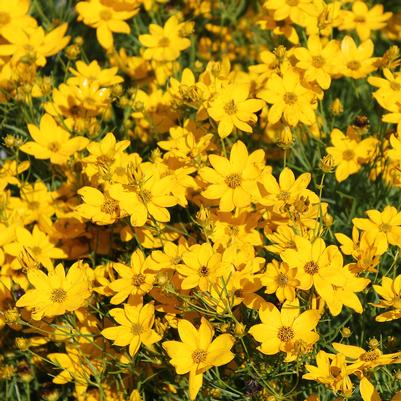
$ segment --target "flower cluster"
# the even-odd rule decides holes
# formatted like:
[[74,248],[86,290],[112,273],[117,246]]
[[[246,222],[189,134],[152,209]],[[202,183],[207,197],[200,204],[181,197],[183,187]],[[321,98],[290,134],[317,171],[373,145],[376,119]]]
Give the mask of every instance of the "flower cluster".
[[401,38],[401,14],[392,2],[333,0],[278,0],[246,1],[90,0],[58,2],[19,0],[0,2],[0,107],[2,111],[0,162],[0,340],[0,392],[5,400],[81,401],[202,400],[289,400],[326,401],[348,399],[368,401],[401,400],[400,342],[401,296],[400,252],[401,248],[401,58],[396,44]]

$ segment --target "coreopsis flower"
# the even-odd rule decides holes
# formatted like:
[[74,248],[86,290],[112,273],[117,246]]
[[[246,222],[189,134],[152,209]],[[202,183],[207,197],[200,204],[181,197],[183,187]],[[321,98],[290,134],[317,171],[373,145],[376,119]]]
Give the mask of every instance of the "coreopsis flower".
[[235,208],[242,208],[250,205],[251,201],[259,196],[259,191],[257,185],[257,180],[261,173],[264,163],[264,151],[260,149],[249,154],[244,142],[238,141],[232,147],[230,155],[230,159],[217,155],[209,155],[209,160],[213,168],[205,167],[199,171],[201,178],[210,184],[201,194],[207,199],[219,199],[219,209],[224,212],[232,211]]
[[12,185],[21,186],[21,181],[17,178],[17,174],[18,175],[30,168],[30,161],[24,161],[19,163],[14,160],[5,160],[0,167],[0,191],[7,187],[7,185]]
[[352,138],[346,135],[338,129],[335,128],[331,133],[331,141],[334,146],[331,146],[326,149],[327,153],[331,155],[334,159],[334,163],[336,167],[335,174],[337,181],[341,182],[347,179],[351,175],[357,173],[361,168],[363,163],[369,160],[375,149],[377,141],[373,138],[367,138],[359,142]]
[[291,169],[285,167],[280,173],[278,181],[276,179],[270,172],[263,173],[260,180],[263,190],[261,193],[261,197],[258,201],[261,205],[272,207],[275,211],[280,213],[288,206],[293,204],[297,200],[299,196],[308,196],[314,194],[306,188],[310,184],[311,177],[310,173],[304,173],[295,179],[295,176]]
[[229,334],[222,334],[213,340],[214,332],[213,326],[202,316],[200,328],[196,329],[193,324],[186,320],[179,320],[178,325],[178,331],[181,341],[167,341],[163,343],[163,347],[171,359],[170,363],[175,367],[177,374],[184,374],[189,373],[189,391],[191,400],[195,399],[203,383],[203,373],[215,366],[221,366],[227,364],[234,358],[234,354],[230,350],[234,343],[234,338]]
[[376,59],[372,57],[374,49],[374,43],[369,39],[361,43],[358,48],[351,36],[345,36],[341,42],[340,47],[341,51],[340,55],[341,61],[341,67],[339,71],[345,76],[355,79],[360,79],[366,77],[368,74],[376,69],[375,64]]
[[[48,271],[52,271],[54,267],[53,264],[52,259],[63,259],[67,256],[65,252],[52,243],[46,233],[41,231],[36,224],[31,232],[22,227],[16,227],[15,231],[16,241],[6,244],[4,248],[7,254],[12,255],[16,257],[14,264],[16,268],[26,267],[29,271],[29,267],[38,267],[41,263]],[[29,259],[32,261],[28,266],[23,262]]]
[[209,116],[214,120],[218,122],[218,133],[221,138],[225,138],[233,131],[234,127],[238,128],[239,130],[251,133],[253,128],[249,125],[249,122],[256,122],[257,118],[254,113],[260,110],[264,106],[264,102],[259,99],[252,99],[248,98],[249,94],[250,86],[249,84],[232,84],[219,91],[207,109]]
[[92,221],[97,224],[102,225],[112,224],[117,220],[124,215],[124,213],[120,206],[119,202],[111,193],[105,192],[103,193],[94,187],[85,186],[77,191],[78,194],[82,196],[83,204],[77,206],[75,210],[78,215]]
[[168,19],[163,27],[156,24],[150,24],[149,27],[150,34],[139,35],[139,40],[146,48],[143,54],[143,58],[146,60],[154,60],[158,62],[175,61],[180,55],[181,51],[185,50],[191,45],[191,41],[184,36],[191,32],[186,32],[186,22],[180,22],[177,16],[173,15]]
[[268,114],[268,120],[270,124],[275,124],[282,118],[291,126],[295,126],[300,122],[310,126],[314,123],[316,118],[315,113],[316,105],[314,92],[302,85],[299,74],[291,68],[288,68],[283,71],[281,76],[275,73],[267,80],[265,87],[258,92],[258,96],[271,105]]
[[182,259],[183,263],[177,266],[177,270],[180,275],[184,277],[180,287],[183,289],[189,289],[197,287],[202,291],[207,291],[212,285],[217,283],[220,277],[228,275],[230,269],[226,264],[222,263],[221,255],[215,251],[209,243],[191,245],[190,249],[182,254]]
[[144,295],[152,289],[155,279],[155,275],[151,268],[151,263],[149,259],[145,257],[142,251],[139,249],[132,253],[129,266],[117,262],[113,263],[113,267],[120,277],[109,284],[110,289],[115,292],[115,295],[111,298],[110,303],[114,305],[120,304],[130,297],[129,302],[131,304],[137,304],[141,303]]
[[367,4],[362,1],[354,1],[351,10],[341,10],[340,17],[341,22],[339,26],[339,30],[355,30],[362,41],[369,39],[372,31],[381,29],[386,26],[386,21],[392,16],[392,12],[383,12],[383,4],[377,4],[369,9]]
[[297,273],[297,269],[295,267],[290,269],[286,263],[280,263],[276,260],[274,260],[266,265],[266,271],[262,274],[260,278],[262,285],[266,287],[265,293],[270,294],[276,293],[275,294],[278,300],[282,303],[286,300],[293,302],[296,296],[296,289],[300,283],[296,277]]
[[383,276],[382,279],[381,286],[377,285],[373,285],[374,290],[382,297],[379,304],[375,304],[376,307],[383,308],[392,308],[392,309],[381,314],[376,317],[376,321],[383,322],[389,321],[401,318],[401,275],[398,275],[394,280],[389,277]]
[[38,159],[50,159],[50,162],[54,164],[65,164],[72,155],[76,152],[84,149],[89,142],[87,138],[80,136],[70,138],[70,133],[59,126],[51,115],[45,114],[41,119],[39,128],[32,124],[28,124],[29,133],[34,141],[30,141],[22,145],[19,149],[24,152],[33,156]]
[[89,26],[96,28],[96,35],[99,42],[104,49],[112,49],[114,42],[113,37],[113,33],[121,33],[130,34],[130,27],[125,21],[138,13],[139,9],[137,8],[127,11],[119,11],[99,0],[91,0],[87,1],[81,1],[75,6],[78,13],[78,20]]
[[2,44],[0,46],[0,56],[11,56],[11,60],[14,64],[22,60],[24,57],[29,59],[38,66],[43,67],[46,63],[46,58],[54,55],[61,51],[68,43],[70,39],[70,36],[64,36],[68,28],[68,24],[64,23],[47,34],[42,27],[33,27],[28,30],[20,30],[17,36],[15,31],[8,31],[3,32],[3,36],[10,43]]
[[29,28],[35,28],[37,24],[36,20],[32,17],[28,15],[29,12],[30,2],[26,0],[15,0],[12,5],[5,0],[0,0],[0,13],[1,17],[0,26],[0,34],[4,37],[8,35],[21,35],[21,31],[23,31]]
[[47,275],[38,269],[32,269],[27,272],[28,280],[35,288],[27,291],[16,303],[16,307],[26,307],[32,311],[32,319],[36,320],[40,320],[44,317],[52,317],[62,315],[68,311],[74,311],[83,306],[85,301],[91,294],[88,281],[83,274],[78,262],[71,266],[66,275],[63,264],[57,265],[54,270],[49,272]]
[[154,312],[154,308],[153,304],[149,303],[145,305],[138,305],[134,306],[127,304],[123,304],[123,309],[117,308],[110,310],[110,314],[120,326],[109,327],[102,330],[101,334],[106,338],[114,341],[113,345],[121,346],[125,346],[129,345],[129,353],[132,357],[137,353],[141,344],[149,346],[160,340],[161,338],[152,328],[155,319]]
[[341,254],[337,247],[333,245],[326,247],[324,240],[319,237],[312,242],[305,238],[297,236],[294,239],[296,249],[287,249],[280,254],[282,260],[287,263],[290,268],[297,268],[297,274],[296,278],[300,281],[299,288],[304,290],[308,290],[313,286],[318,294],[329,304],[335,303],[333,286],[343,286],[344,282],[344,278],[342,269],[343,265],[343,259]]
[[379,243],[382,247],[387,249],[388,245],[396,245],[401,248],[401,213],[395,207],[387,205],[382,212],[375,210],[368,210],[366,213],[370,219],[358,218],[353,218],[353,224],[358,228],[367,232],[369,236]]
[[401,74],[397,73],[394,73],[387,68],[383,69],[384,79],[377,76],[372,76],[368,78],[369,84],[379,89],[373,93],[373,96],[377,101],[383,108],[387,108],[386,106],[396,102],[393,100],[400,98],[401,82]]
[[70,72],[75,76],[68,79],[68,84],[79,85],[81,81],[86,79],[91,82],[97,82],[100,87],[106,87],[114,85],[123,82],[123,77],[116,75],[119,68],[115,67],[102,69],[98,64],[97,60],[93,60],[91,63],[87,64],[82,61],[76,61],[76,69],[71,67]]
[[287,353],[287,362],[293,359],[292,353],[297,343],[302,342],[309,346],[317,342],[319,336],[315,330],[320,318],[320,313],[316,310],[310,310],[300,313],[299,304],[298,299],[292,302],[286,301],[283,305],[280,312],[272,303],[264,303],[258,313],[262,323],[253,326],[249,329],[249,333],[261,344],[258,348],[262,353],[269,355],[274,355],[281,351]]
[[332,355],[320,350],[316,357],[317,366],[306,364],[305,367],[308,372],[302,376],[307,380],[313,380],[319,383],[322,383],[336,392],[340,392],[345,396],[351,396],[353,388],[353,385],[349,376],[357,370],[362,363],[358,363],[347,365],[345,358],[345,355],[341,354]]
[[298,61],[295,66],[305,71],[304,79],[309,82],[316,81],[322,89],[329,89],[331,82],[331,76],[334,72],[335,67],[334,63],[339,51],[339,46],[337,42],[333,40],[324,45],[323,44],[318,35],[310,35],[307,44],[307,48],[299,47],[294,49],[294,54]]

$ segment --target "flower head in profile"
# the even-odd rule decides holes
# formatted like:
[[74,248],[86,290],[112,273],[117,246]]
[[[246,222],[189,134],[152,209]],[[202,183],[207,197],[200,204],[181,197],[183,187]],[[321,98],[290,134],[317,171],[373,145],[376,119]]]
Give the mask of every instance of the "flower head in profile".
[[26,307],[32,311],[32,319],[36,320],[40,320],[44,317],[52,317],[61,315],[67,312],[74,311],[81,307],[85,301],[91,294],[88,281],[82,271],[79,261],[71,266],[66,275],[63,264],[56,265],[56,268],[47,275],[39,269],[35,269],[29,270],[27,274],[29,282],[36,288],[30,289],[16,302],[16,307]]
[[54,164],[65,164],[72,155],[76,152],[84,149],[89,142],[87,138],[80,136],[70,138],[70,133],[59,126],[51,115],[45,114],[41,119],[39,128],[32,124],[28,125],[29,132],[33,140],[26,143],[20,147],[22,151],[33,156],[38,159],[50,159],[50,162]]
[[163,347],[171,359],[170,363],[175,367],[177,374],[185,374],[189,372],[189,387],[190,399],[194,400],[202,385],[203,381],[203,373],[214,366],[221,366],[227,364],[234,358],[234,354],[230,350],[234,343],[234,338],[229,334],[222,334],[213,340],[214,332],[213,326],[202,316],[200,328],[196,329],[189,321],[183,319],[178,322],[178,331],[181,341],[167,341],[163,343]]

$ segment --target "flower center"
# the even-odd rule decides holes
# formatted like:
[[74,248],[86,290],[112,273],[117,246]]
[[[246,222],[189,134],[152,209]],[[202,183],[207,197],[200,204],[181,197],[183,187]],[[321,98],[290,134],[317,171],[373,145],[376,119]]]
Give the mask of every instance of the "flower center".
[[206,361],[207,353],[205,350],[200,349],[196,349],[192,354],[192,358],[194,363],[198,364]]
[[288,0],[286,1],[289,6],[294,7],[298,5],[299,4],[299,0]]
[[365,16],[359,15],[358,15],[354,17],[354,22],[357,23],[362,23],[366,22],[366,20]]
[[361,360],[366,362],[370,362],[376,360],[380,355],[379,351],[375,350],[371,350],[373,351],[370,351],[363,353],[360,357]]
[[100,11],[99,15],[102,20],[107,21],[111,19],[112,19],[112,13],[111,11],[107,9],[104,9]]
[[342,156],[344,160],[349,161],[353,159],[354,159],[355,155],[355,152],[353,150],[349,149],[344,151],[343,150]]
[[133,276],[132,282],[135,287],[139,287],[145,282],[146,278],[143,274],[140,273]]
[[291,327],[287,326],[283,326],[278,329],[277,337],[283,342],[287,342],[293,339],[295,335],[294,331]]
[[286,92],[283,97],[284,102],[289,105],[292,105],[296,103],[298,98],[296,94],[292,92]]
[[401,90],[401,86],[398,82],[392,81],[390,84],[390,88],[395,91],[399,91]]
[[53,152],[58,152],[60,149],[60,144],[55,142],[50,142],[48,145],[48,149]]
[[316,68],[320,68],[325,64],[325,60],[322,56],[318,55],[319,56],[313,56],[312,59],[312,65]]
[[353,71],[359,70],[361,67],[361,63],[359,61],[355,60],[348,62],[347,65],[348,68]]
[[391,225],[386,223],[383,223],[379,225],[379,230],[382,232],[386,233],[390,231],[391,231]]
[[277,284],[281,287],[285,287],[287,285],[288,281],[288,277],[284,273],[280,272],[276,278],[276,280]]
[[60,303],[64,302],[67,296],[67,292],[64,289],[60,288],[56,288],[58,289],[53,289],[51,293],[50,300],[55,303]]
[[134,323],[131,327],[131,333],[136,336],[140,335],[144,331],[142,325],[137,323]]
[[339,367],[335,366],[331,366],[330,368],[330,372],[331,376],[335,378],[339,376],[341,373],[341,369]]
[[308,274],[312,275],[316,274],[319,270],[319,266],[316,262],[312,261],[310,261],[306,263],[304,267],[304,271]]
[[276,196],[278,200],[286,202],[290,197],[290,193],[287,191],[282,191]]
[[39,246],[35,246],[31,248],[32,253],[36,256],[40,255],[42,250]]
[[199,271],[199,275],[203,277],[205,277],[209,275],[209,270],[207,266],[203,266],[201,267],[200,267]]
[[235,188],[241,185],[241,178],[240,174],[236,173],[228,175],[225,179],[225,183],[232,189],[236,189]]
[[234,101],[232,99],[224,105],[224,110],[227,114],[232,115],[236,113],[237,111],[237,107]]
[[170,39],[166,37],[162,37],[159,41],[158,43],[159,47],[161,47],[165,48],[169,46],[170,44]]
[[101,208],[101,211],[106,214],[111,215],[118,215],[119,213],[119,202],[111,198],[105,198],[104,202]]

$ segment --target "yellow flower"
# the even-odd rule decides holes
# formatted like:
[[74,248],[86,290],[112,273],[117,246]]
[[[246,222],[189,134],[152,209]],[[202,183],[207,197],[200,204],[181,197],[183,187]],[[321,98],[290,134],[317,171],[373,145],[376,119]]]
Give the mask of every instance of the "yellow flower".
[[359,142],[347,136],[338,129],[334,129],[331,133],[331,141],[334,146],[329,147],[326,149],[328,154],[333,156],[336,167],[335,174],[337,181],[341,182],[347,179],[351,175],[357,173],[361,168],[363,163],[365,163],[373,152],[375,148],[376,142],[373,138],[368,138]]
[[275,294],[280,303],[282,303],[286,300],[293,302],[296,296],[296,289],[300,283],[298,279],[296,279],[297,269],[295,268],[290,269],[287,264],[278,262],[277,260],[274,260],[266,265],[266,272],[262,274],[261,278],[260,278],[262,285],[266,287],[265,293],[270,294],[276,293]]
[[324,45],[321,41],[318,35],[310,35],[307,44],[307,48],[299,47],[294,49],[294,54],[298,61],[296,65],[299,68],[303,69],[305,72],[304,78],[309,82],[316,81],[322,89],[329,89],[331,82],[331,76],[334,72],[334,60],[338,57],[339,47],[337,42],[333,40]]
[[86,299],[90,296],[89,283],[82,274],[79,263],[76,263],[69,268],[66,276],[63,264],[56,265],[56,268],[47,275],[38,269],[29,270],[27,274],[29,282],[36,288],[27,291],[16,303],[16,307],[26,307],[32,311],[32,319],[36,320],[40,320],[44,317],[51,317],[64,314],[67,311],[74,311],[83,306]]
[[167,341],[163,343],[163,347],[171,359],[170,363],[175,367],[177,374],[185,374],[189,372],[189,391],[191,400],[195,399],[203,383],[203,373],[214,366],[221,366],[227,364],[234,358],[234,354],[230,350],[234,343],[234,338],[229,334],[222,334],[213,340],[214,330],[212,325],[202,316],[200,328],[197,330],[188,320],[180,320],[178,323],[178,331],[181,341]]
[[299,304],[298,299],[293,302],[286,301],[283,305],[280,312],[272,303],[265,303],[258,312],[262,323],[253,326],[249,329],[249,333],[261,344],[258,348],[262,353],[269,355],[274,355],[281,351],[288,353],[286,361],[292,360],[292,353],[297,342],[302,342],[309,346],[314,344],[319,338],[319,335],[314,331],[320,319],[320,313],[316,310],[310,310],[300,313]]
[[65,23],[46,34],[42,27],[33,27],[28,30],[7,31],[3,33],[4,38],[10,43],[0,45],[0,56],[11,56],[12,62],[17,62],[26,57],[37,65],[43,67],[46,63],[46,58],[55,55],[67,45],[70,39],[70,36],[64,36],[69,24]]
[[290,68],[284,70],[281,77],[275,73],[269,78],[264,88],[258,92],[258,96],[268,103],[272,105],[269,110],[268,115],[269,124],[275,124],[283,117],[286,122],[291,126],[296,126],[300,121],[307,125],[312,125],[316,118],[314,110],[316,110],[315,93],[302,85],[299,74]]
[[117,272],[119,274],[120,278],[113,281],[109,284],[109,288],[116,293],[109,302],[114,305],[122,303],[130,296],[129,303],[138,305],[137,304],[142,303],[143,296],[152,289],[155,278],[155,274],[149,269],[151,268],[149,259],[145,259],[145,255],[139,249],[132,253],[129,267],[121,263],[113,262],[113,267]]
[[363,78],[376,69],[374,63],[376,59],[372,57],[374,49],[374,44],[370,39],[362,42],[358,48],[351,36],[345,36],[341,43],[341,66],[339,71],[345,76],[357,79]]
[[344,282],[343,272],[342,274],[343,260],[342,255],[336,246],[331,245],[326,248],[325,241],[319,237],[312,242],[305,238],[297,236],[294,239],[296,249],[288,249],[281,253],[282,260],[287,263],[290,268],[297,268],[297,278],[300,282],[299,288],[303,290],[309,290],[313,285],[318,294],[328,303],[335,303],[333,286],[343,286]]
[[77,191],[79,195],[81,195],[84,203],[76,207],[75,210],[78,215],[92,221],[97,224],[102,225],[112,224],[125,214],[121,209],[119,203],[111,193],[103,193],[97,189],[87,186],[85,186]]
[[28,259],[32,259],[33,262],[31,267],[41,264],[49,271],[53,270],[53,264],[52,259],[64,259],[67,255],[62,249],[58,248],[50,241],[48,236],[35,225],[31,233],[26,228],[18,227],[15,230],[17,241],[5,245],[5,250],[7,254],[15,256],[15,260],[16,268],[20,268],[24,260]]
[[393,105],[397,103],[396,99],[400,99],[401,83],[401,74],[392,72],[387,68],[383,69],[383,74],[385,78],[381,78],[376,76],[368,77],[368,83],[380,89],[373,93],[373,96],[382,107],[391,111]]
[[139,36],[139,40],[146,48],[143,54],[143,58],[146,60],[154,60],[159,62],[172,61],[176,60],[180,55],[181,51],[185,50],[191,45],[191,41],[184,37],[187,33],[184,29],[187,23],[183,22],[179,23],[178,16],[174,15],[168,19],[163,27],[156,24],[150,24],[149,27],[150,34],[144,34]]
[[208,243],[196,244],[191,246],[188,251],[183,253],[182,258],[184,263],[177,266],[177,270],[184,278],[181,284],[181,289],[189,289],[197,287],[202,291],[208,291],[209,287],[218,282],[218,278],[229,272],[227,265],[222,263],[220,254],[213,250],[212,246]]
[[249,125],[249,122],[256,122],[257,118],[254,113],[258,111],[264,106],[264,101],[257,99],[248,99],[250,86],[247,84],[232,84],[221,90],[213,100],[207,110],[209,116],[218,122],[218,133],[221,138],[226,138],[233,130],[236,126],[239,130],[251,133],[253,128]]
[[389,277],[383,276],[382,279],[381,286],[377,285],[373,285],[374,290],[382,297],[379,304],[374,304],[374,306],[382,308],[394,308],[389,311],[385,312],[381,314],[376,317],[376,321],[380,322],[384,322],[393,320],[401,318],[401,275],[398,275],[394,280]]
[[78,13],[78,20],[82,21],[86,24],[96,29],[97,38],[102,47],[106,49],[112,49],[114,42],[112,32],[130,34],[130,27],[124,20],[131,18],[138,13],[139,9],[137,8],[130,11],[117,11],[113,8],[106,5],[100,0],[90,0],[88,1],[81,1],[75,6]]
[[386,22],[392,15],[391,11],[383,13],[383,4],[378,4],[369,9],[367,4],[362,1],[355,1],[352,5],[352,10],[341,10],[340,17],[341,23],[339,26],[339,30],[351,30],[355,29],[359,37],[363,41],[369,39],[371,35],[371,30],[378,30],[386,26]]
[[264,151],[260,149],[253,152],[249,155],[244,142],[238,141],[232,147],[229,160],[221,156],[215,155],[210,155],[209,160],[213,168],[205,167],[199,171],[201,178],[210,184],[202,194],[206,199],[219,199],[219,207],[221,211],[226,212],[231,211],[235,208],[242,208],[250,205],[251,201],[259,196],[259,191],[257,185],[257,180],[261,173],[264,163]]
[[0,33],[3,37],[17,34],[20,34],[19,30],[20,31],[26,30],[28,28],[34,28],[37,24],[34,18],[28,15],[30,6],[30,0],[17,0],[13,1],[12,5],[6,0],[0,0]]
[[307,380],[313,380],[319,383],[321,383],[329,387],[336,392],[341,392],[346,397],[351,396],[353,388],[351,380],[349,376],[359,368],[360,364],[347,365],[345,359],[345,355],[341,354],[333,355],[321,350],[317,353],[316,360],[317,366],[307,364],[305,367],[308,372],[301,377]]
[[87,64],[82,61],[77,61],[76,65],[76,69],[70,68],[70,71],[75,75],[67,80],[68,84],[79,85],[81,81],[86,79],[91,82],[96,82],[101,87],[106,87],[114,85],[123,82],[123,78],[117,75],[118,68],[116,67],[109,68],[103,69],[98,64],[97,60],[93,60],[90,64]]
[[386,206],[382,212],[375,210],[368,210],[366,213],[370,219],[358,218],[354,218],[353,223],[356,227],[368,233],[371,238],[378,242],[383,248],[387,248],[389,244],[401,247],[401,212],[398,212],[396,208],[392,206]]
[[38,159],[50,159],[50,162],[54,164],[65,164],[74,153],[85,148],[89,141],[88,139],[81,136],[70,138],[69,132],[60,127],[50,114],[45,114],[41,119],[39,128],[31,124],[27,125],[31,136],[34,141],[30,141],[21,146],[20,149],[24,152],[33,156]]
[[161,338],[152,328],[155,319],[154,312],[154,308],[153,304],[149,303],[143,306],[141,305],[131,306],[133,305],[124,304],[124,309],[118,308],[110,310],[110,315],[121,325],[114,327],[109,327],[101,331],[101,334],[106,338],[114,341],[113,345],[122,346],[129,345],[129,353],[132,357],[137,353],[142,342],[145,346],[149,346],[160,340]]

